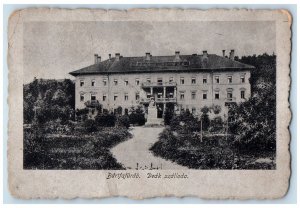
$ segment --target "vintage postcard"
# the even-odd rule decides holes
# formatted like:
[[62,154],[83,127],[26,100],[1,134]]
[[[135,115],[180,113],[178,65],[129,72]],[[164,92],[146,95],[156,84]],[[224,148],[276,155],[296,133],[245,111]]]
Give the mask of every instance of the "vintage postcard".
[[292,17],[287,10],[220,10],[143,9],[123,10],[79,9],[72,10],[43,8],[39,9],[27,9],[14,12],[9,19],[9,41],[8,50],[9,80],[9,135],[8,148],[10,193],[14,196],[22,199],[41,198],[96,198],[124,196],[134,199],[174,196],[179,197],[192,196],[207,199],[271,199],[283,197],[288,192],[290,172],[289,133],[288,129],[291,117],[289,106],[291,31]]

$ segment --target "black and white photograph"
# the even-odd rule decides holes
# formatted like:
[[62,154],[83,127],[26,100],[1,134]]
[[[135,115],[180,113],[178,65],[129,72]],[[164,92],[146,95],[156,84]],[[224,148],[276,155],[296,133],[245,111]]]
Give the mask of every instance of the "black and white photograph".
[[24,24],[24,110],[24,169],[134,169],[138,170],[161,169],[276,169],[276,59],[275,26],[274,22],[265,21],[233,22],[181,22],[179,27],[178,22],[120,22],[50,22],[34,22]]
[[143,9],[121,10],[86,9],[32,9],[19,10],[12,14],[9,21],[9,51],[8,55],[9,77],[9,126],[8,155],[9,185],[12,195],[23,199],[40,198],[44,199],[63,198],[98,198],[118,196],[139,199],[170,196],[179,197],[193,196],[208,199],[271,199],[283,197],[289,188],[290,166],[290,130],[291,112],[289,103],[290,89],[291,16],[287,10],[235,10]]

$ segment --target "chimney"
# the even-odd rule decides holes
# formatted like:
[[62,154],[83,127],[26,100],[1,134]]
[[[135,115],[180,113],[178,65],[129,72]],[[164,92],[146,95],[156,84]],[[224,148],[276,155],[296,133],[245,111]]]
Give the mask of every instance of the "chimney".
[[111,60],[111,54],[109,54],[109,60]]
[[94,63],[97,64],[98,62],[98,54],[94,54]]
[[180,57],[179,54],[180,56],[180,51],[175,51],[175,61],[180,61]]
[[98,56],[97,59],[97,63],[100,63],[101,61],[101,56]]
[[151,55],[148,51],[146,54],[146,61],[150,61],[151,57]]
[[234,50],[232,50],[231,49],[229,58],[232,60],[234,60]]
[[225,50],[222,50],[223,57],[225,57]]
[[203,52],[203,58],[208,58],[208,54],[206,50],[204,51]]
[[121,60],[120,59],[120,53],[115,53],[116,62],[117,61]]

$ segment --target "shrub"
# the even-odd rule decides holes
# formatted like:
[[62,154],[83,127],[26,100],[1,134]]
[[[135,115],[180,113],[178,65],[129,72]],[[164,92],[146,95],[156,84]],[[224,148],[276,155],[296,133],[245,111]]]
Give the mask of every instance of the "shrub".
[[171,121],[172,117],[173,119],[174,113],[174,104],[169,104],[169,102],[166,106],[166,108],[164,116],[164,124],[166,125],[170,125]]
[[88,132],[88,133],[97,131],[97,122],[96,124],[95,120],[91,119],[87,119],[84,123],[83,125],[86,132]]
[[137,106],[136,108],[132,107],[130,110],[131,114],[129,116],[130,124],[135,124],[140,125],[140,126],[145,124],[146,120],[145,118],[145,114],[144,110],[142,106]]
[[223,121],[221,117],[219,116],[211,120],[210,125],[210,131],[213,132],[218,132],[222,131],[223,127]]
[[213,104],[212,109],[214,113],[215,114],[219,114],[220,113],[222,109],[221,110],[221,106],[217,105],[214,105]]
[[187,133],[190,132],[196,131],[200,131],[200,122],[188,111],[184,111],[186,112],[183,112],[179,115],[173,116],[172,120],[171,118],[170,126],[173,131],[179,131]]
[[103,127],[111,127],[115,126],[116,118],[117,117],[113,114],[103,113],[102,114],[98,114],[95,118],[96,123],[100,126]]
[[117,120],[117,126],[122,126],[128,128],[129,128],[130,124],[130,120],[128,115],[122,115],[124,116],[119,116]]
[[85,121],[88,117],[89,109],[87,108],[83,108],[85,109],[76,109],[75,115],[76,113],[77,120]]
[[202,113],[205,114],[209,113],[210,111],[210,109],[206,106],[204,106],[201,110]]

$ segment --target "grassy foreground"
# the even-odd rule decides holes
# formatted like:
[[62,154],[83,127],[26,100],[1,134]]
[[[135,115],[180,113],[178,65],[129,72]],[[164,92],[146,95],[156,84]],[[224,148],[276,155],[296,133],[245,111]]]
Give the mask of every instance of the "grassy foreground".
[[63,133],[49,133],[40,128],[24,128],[24,169],[124,169],[121,164],[118,163],[109,150],[116,145],[130,138],[131,135],[126,128],[118,127],[107,127],[95,132],[89,133],[84,133],[75,129],[69,130]]

